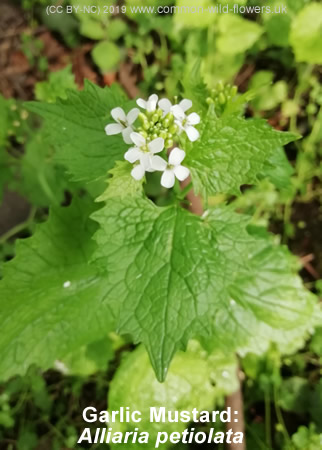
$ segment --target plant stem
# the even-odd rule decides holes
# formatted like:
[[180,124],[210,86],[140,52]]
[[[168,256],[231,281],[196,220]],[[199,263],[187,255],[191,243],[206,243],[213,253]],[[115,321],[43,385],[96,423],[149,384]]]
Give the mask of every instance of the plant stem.
[[182,200],[184,199],[192,188],[192,182],[190,182],[187,186],[182,189],[180,194],[179,195],[179,199]]
[[271,431],[271,408],[269,391],[265,391],[265,423],[266,441],[267,445],[270,450],[272,448]]
[[[226,424],[227,430],[230,429],[232,430],[234,434],[238,432],[242,432],[244,437],[243,439],[243,443],[239,444],[231,443],[226,447],[230,450],[246,450],[245,437],[245,426],[244,415],[243,400],[241,383],[239,375],[239,366],[237,369],[237,375],[239,382],[239,386],[238,390],[234,393],[226,397],[226,409],[230,407],[234,418],[232,422]],[[192,189],[192,185],[190,177],[181,183],[182,193],[188,192],[186,196],[190,203],[189,210],[194,214],[201,216],[203,213],[203,207],[201,197],[196,195]],[[234,422],[235,417],[238,418],[238,422]],[[238,415],[233,414],[237,410]]]
[[25,229],[30,225],[34,218],[37,210],[37,208],[33,207],[30,211],[28,218],[23,222],[19,224],[18,224],[9,230],[0,237],[0,244],[4,243],[12,237],[14,236]]
[[[226,409],[231,408],[232,417],[238,418],[238,422],[234,422],[234,418],[232,422],[226,424],[227,431],[231,428],[234,434],[238,432],[243,434],[244,438],[242,443],[237,443],[239,444],[233,443],[227,445],[227,449],[232,450],[246,450],[245,433],[245,426],[243,406],[243,399],[241,381],[239,375],[239,366],[237,369],[237,375],[239,382],[239,386],[238,390],[234,393],[226,397],[225,404]],[[235,415],[235,411],[237,411],[239,415]]]
[[277,388],[274,384],[274,400],[275,410],[278,421],[281,426],[284,437],[286,441],[286,442],[291,443],[291,440],[286,428],[282,413],[280,408],[278,404],[278,395]]

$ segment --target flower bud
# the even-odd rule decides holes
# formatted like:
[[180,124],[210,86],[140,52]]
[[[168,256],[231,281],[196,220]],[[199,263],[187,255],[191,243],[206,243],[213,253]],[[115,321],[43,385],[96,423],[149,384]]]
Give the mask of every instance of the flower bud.
[[174,117],[172,113],[170,112],[165,116],[165,120],[167,120],[171,123],[173,123],[174,119]]
[[217,83],[217,91],[221,92],[224,91],[224,85],[222,81],[221,81]]
[[165,148],[171,148],[174,144],[173,140],[171,139],[167,139],[165,142]]
[[233,87],[232,85],[231,91],[231,95],[234,96],[236,95],[238,91],[238,88],[235,84]]
[[221,92],[219,95],[218,100],[219,98],[219,102],[222,106],[223,105],[226,103],[226,99],[225,95]]
[[156,113],[155,112],[152,116],[151,121],[153,124],[157,123],[159,119],[159,115]]
[[141,112],[140,112],[138,116],[138,118],[143,125],[147,120],[147,118],[145,114]]
[[176,134],[178,130],[178,126],[176,124],[172,124],[169,128],[169,132],[173,135]]
[[161,108],[158,108],[156,112],[158,114],[159,118],[162,118],[163,116],[163,112]]

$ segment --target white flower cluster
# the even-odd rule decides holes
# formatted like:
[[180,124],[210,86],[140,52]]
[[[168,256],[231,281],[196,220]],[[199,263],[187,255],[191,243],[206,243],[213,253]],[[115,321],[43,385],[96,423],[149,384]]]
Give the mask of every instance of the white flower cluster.
[[[138,99],[136,104],[146,112],[140,112],[139,108],[134,108],[127,115],[121,107],[113,108],[111,114],[116,123],[106,125],[105,129],[106,135],[113,135],[121,133],[126,144],[135,144],[125,153],[124,158],[134,165],[131,175],[137,180],[142,179],[146,172],[162,171],[161,185],[166,188],[174,187],[176,177],[181,182],[189,176],[189,169],[181,165],[185,157],[185,151],[177,147],[173,148],[175,140],[184,131],[191,143],[199,139],[199,131],[194,127],[200,123],[200,117],[197,113],[185,114],[192,106],[191,100],[185,99],[178,104],[174,105],[167,99],[159,99],[157,95],[153,93],[148,100]],[[141,127],[135,128],[134,123],[138,118],[141,123]],[[157,154],[162,152],[167,160]]]

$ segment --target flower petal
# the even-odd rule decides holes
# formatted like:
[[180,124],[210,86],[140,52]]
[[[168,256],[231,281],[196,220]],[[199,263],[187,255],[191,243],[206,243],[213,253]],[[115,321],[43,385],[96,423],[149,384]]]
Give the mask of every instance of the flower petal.
[[172,107],[172,112],[176,119],[180,121],[183,121],[185,118],[186,117],[184,112],[180,106],[178,105],[176,105]]
[[118,122],[121,120],[122,122],[126,122],[126,115],[123,109],[119,107],[117,107],[111,110],[111,115],[116,122]]
[[144,109],[148,108],[147,107],[147,103],[144,99],[140,98],[136,100],[136,102],[138,106]]
[[131,109],[127,115],[127,123],[128,125],[132,125],[134,123],[138,116],[140,112],[138,108],[133,108],[132,111]]
[[124,128],[121,124],[115,123],[111,124],[109,124],[105,127],[105,131],[107,135],[115,135],[121,133]]
[[132,126],[131,128],[130,126],[124,129],[123,129],[122,133],[123,139],[126,144],[132,144],[132,140],[130,136],[133,131]]
[[171,152],[169,158],[169,164],[176,166],[181,164],[180,163],[182,162],[186,155],[184,151],[176,147]]
[[200,134],[198,130],[192,126],[186,126],[185,129],[185,131],[190,141],[193,142],[197,140],[200,136]]
[[179,105],[184,112],[185,112],[192,107],[192,101],[188,99],[183,99],[179,104]]
[[194,125],[196,125],[200,123],[200,116],[196,113],[191,113],[187,118],[189,124]]
[[159,107],[162,109],[165,114],[168,114],[170,111],[172,107],[172,103],[166,98],[164,98],[159,101]]
[[178,132],[179,136],[182,132],[183,130],[184,132],[184,126],[182,125],[182,121],[178,120],[175,120],[174,122],[178,127],[179,128]]
[[158,100],[158,96],[156,94],[152,94],[149,98],[147,102],[147,108],[146,108],[148,112],[150,112],[155,111],[157,106]]
[[140,134],[136,132],[132,132],[130,135],[132,141],[137,147],[141,147],[145,145],[146,143],[146,139]]
[[155,155],[151,157],[151,167],[155,170],[159,171],[163,171],[166,169],[167,165],[166,161],[162,158],[159,156]]
[[130,148],[124,155],[125,160],[130,161],[128,162],[133,163],[139,160],[141,156],[142,152],[139,149],[135,148]]
[[146,153],[140,152],[140,163],[145,170],[148,171],[151,169],[151,159],[150,155]]
[[177,178],[179,181],[183,181],[188,177],[190,173],[189,169],[184,166],[180,165],[179,165],[174,168],[174,173]]
[[131,172],[132,177],[138,181],[142,179],[145,173],[145,169],[139,164],[134,167]]
[[162,151],[164,147],[164,139],[160,137],[159,137],[148,143],[148,149],[149,149],[151,153],[158,153]]
[[175,180],[175,176],[173,170],[168,169],[164,171],[162,176],[161,179],[161,185],[166,188],[171,188],[174,186]]

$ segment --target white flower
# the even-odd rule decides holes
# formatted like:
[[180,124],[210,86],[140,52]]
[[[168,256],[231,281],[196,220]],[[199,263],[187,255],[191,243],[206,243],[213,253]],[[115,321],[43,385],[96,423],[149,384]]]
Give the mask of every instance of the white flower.
[[180,106],[181,109],[185,112],[192,107],[192,101],[188,99],[184,99],[178,104],[180,105],[172,105],[172,103],[166,98],[159,100],[159,107],[163,110],[164,114],[165,115],[172,111],[172,108],[175,106]]
[[164,139],[160,137],[149,142],[139,133],[133,132],[130,136],[132,141],[136,146],[131,148],[125,153],[124,158],[131,163],[139,162],[139,164],[134,167],[131,173],[136,180],[140,180],[144,175],[146,171],[151,172],[155,171],[154,167],[158,167],[160,164],[160,160],[165,161],[159,156],[155,155],[163,150],[164,146]]
[[159,106],[164,113],[164,115],[168,114],[173,106],[171,102],[166,98],[164,98],[159,101]]
[[[190,141],[193,142],[197,140],[200,136],[199,131],[193,126],[200,123],[200,116],[196,113],[192,113],[187,116],[184,111],[180,105],[173,106],[171,111],[175,117],[175,122],[181,130],[185,131]],[[186,104],[183,106],[187,106]],[[189,102],[189,100],[186,101]]]
[[116,123],[109,124],[105,127],[105,131],[107,135],[113,135],[121,133],[126,144],[131,144],[132,142],[129,135],[133,132],[132,125],[138,117],[139,113],[139,108],[134,108],[126,115],[123,109],[119,107],[115,107],[117,108],[112,109],[111,114],[112,118],[114,119]]
[[163,171],[161,179],[161,185],[166,188],[173,188],[175,181],[175,177],[180,181],[184,181],[188,177],[190,173],[189,169],[181,165],[181,163],[185,157],[185,152],[178,148],[174,148],[170,154],[168,163],[160,157],[157,161],[152,160],[152,167],[154,170]]
[[140,98],[137,101],[138,106],[139,106],[142,108],[147,110],[147,112],[154,112],[157,108],[158,100],[158,96],[155,94],[154,94],[150,96],[146,102],[144,99]]

